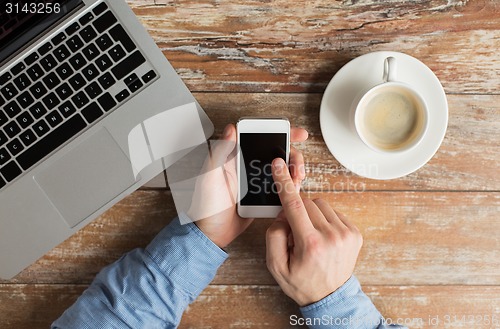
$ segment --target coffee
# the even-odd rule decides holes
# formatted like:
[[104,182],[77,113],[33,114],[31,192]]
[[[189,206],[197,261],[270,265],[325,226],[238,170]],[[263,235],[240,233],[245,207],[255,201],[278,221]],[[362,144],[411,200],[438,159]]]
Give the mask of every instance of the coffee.
[[413,93],[400,85],[385,84],[365,97],[362,101],[363,112],[363,117],[360,122],[360,130],[365,140],[375,148],[387,151],[393,151],[403,149],[418,140],[425,129],[425,121],[426,115],[424,105]]

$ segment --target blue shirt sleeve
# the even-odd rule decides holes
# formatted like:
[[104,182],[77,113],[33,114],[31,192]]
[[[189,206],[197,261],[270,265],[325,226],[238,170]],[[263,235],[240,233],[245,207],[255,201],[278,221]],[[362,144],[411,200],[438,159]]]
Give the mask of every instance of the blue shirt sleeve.
[[144,249],[136,249],[126,254],[116,262],[103,269],[96,277],[90,286],[64,314],[52,324],[52,328],[176,328],[185,309],[213,279],[217,270],[227,257],[227,254],[202,233],[195,224],[191,223],[182,226],[177,218],[156,236],[154,240]]
[[402,326],[389,324],[382,316],[368,297],[362,290],[359,282],[354,274],[346,283],[334,292],[323,299],[315,303],[301,308],[303,319],[296,318],[291,320],[301,324],[305,324],[312,329],[366,329],[407,328]]

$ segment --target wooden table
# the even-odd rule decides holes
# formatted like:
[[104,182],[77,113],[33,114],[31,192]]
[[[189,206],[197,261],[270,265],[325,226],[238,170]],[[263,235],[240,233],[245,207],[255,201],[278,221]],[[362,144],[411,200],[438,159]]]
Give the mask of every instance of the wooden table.
[[[500,2],[496,0],[426,0],[410,1],[332,0],[298,1],[196,0],[129,0],[133,9],[215,124],[217,138],[226,123],[236,121],[240,116],[286,115],[294,125],[305,127],[310,133],[310,140],[298,147],[304,154],[307,164],[307,174],[302,193],[304,197],[321,197],[349,216],[361,230],[365,241],[355,272],[364,288],[385,317],[404,320],[413,328],[500,328],[489,323],[494,316],[500,322],[500,180],[499,176],[500,86]],[[449,104],[449,125],[443,144],[431,161],[418,171],[401,179],[378,181],[356,176],[341,166],[326,148],[319,126],[319,106],[326,84],[343,65],[357,56],[379,50],[400,51],[418,58],[434,71],[444,86]],[[10,281],[0,281],[0,328],[45,328],[76,300],[101,268],[132,248],[145,246],[176,214],[169,189],[145,187],[131,195]],[[230,256],[212,283],[185,313],[180,328],[292,328],[288,318],[299,310],[280,290],[266,268],[264,236],[270,220],[258,220],[227,249]]]

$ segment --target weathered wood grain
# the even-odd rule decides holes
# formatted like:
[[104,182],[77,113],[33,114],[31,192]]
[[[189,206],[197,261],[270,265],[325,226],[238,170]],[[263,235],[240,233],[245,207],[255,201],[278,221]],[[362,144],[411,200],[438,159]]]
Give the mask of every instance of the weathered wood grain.
[[499,164],[500,160],[499,142],[500,138],[500,95],[448,95],[449,109],[449,121],[447,133],[442,145],[431,161],[414,173],[400,179],[380,181],[363,178],[353,174],[338,163],[328,150],[321,135],[319,123],[319,111],[322,94],[267,94],[251,93],[237,94],[213,93],[194,93],[216,126],[216,136],[220,135],[226,124],[230,122],[234,123],[242,116],[286,116],[293,125],[306,128],[310,134],[309,140],[302,145],[296,145],[304,154],[306,164],[307,178],[302,186],[307,190],[318,191],[401,190],[500,190]]
[[[500,288],[484,286],[432,286],[428,287],[408,286],[364,286],[364,290],[388,321],[401,321],[413,329],[424,328],[463,328],[486,329],[499,327],[491,324],[491,318],[500,316]],[[275,286],[226,286],[209,286],[186,311],[178,328],[215,328],[219,329],[234,328],[306,328],[290,322],[291,316],[301,316],[298,307]],[[0,289],[0,322],[3,328],[31,329],[46,328],[72,304],[87,286],[81,285],[43,285],[1,284]]]
[[218,1],[205,0],[161,1],[129,1],[130,5],[191,90],[197,91],[292,92],[321,92],[335,72],[349,60],[366,53],[381,50],[401,51],[420,59],[432,69],[441,80],[447,93],[498,93],[500,82],[497,50],[500,46],[500,6],[497,0],[462,1],[458,0],[406,1],[331,1],[327,0],[305,1]]
[[[500,210],[500,193],[420,192],[381,192],[316,194],[304,192],[302,196],[314,198],[321,196],[346,215],[359,227],[364,237],[364,246],[359,258],[356,273],[363,282],[372,285],[390,284],[394,285],[456,284],[477,285],[500,285],[500,238],[497,233],[500,229],[498,214]],[[136,247],[144,247],[176,213],[169,191],[138,191],[131,195],[24,271],[10,282],[17,283],[89,283],[101,268],[117,259],[124,253]],[[214,280],[214,284],[275,284],[274,280],[268,272],[265,263],[265,233],[272,220],[256,220],[247,231],[226,249],[230,256]]]

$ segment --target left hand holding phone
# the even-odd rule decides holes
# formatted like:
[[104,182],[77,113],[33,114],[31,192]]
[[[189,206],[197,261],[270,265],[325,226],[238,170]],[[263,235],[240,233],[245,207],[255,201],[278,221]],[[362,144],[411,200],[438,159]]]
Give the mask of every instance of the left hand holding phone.
[[[233,199],[229,208],[222,205],[225,210],[194,222],[201,231],[219,247],[224,248],[245,230],[254,219],[239,217],[236,210],[237,189],[236,156],[235,152],[236,142],[236,129],[233,124],[229,124],[224,128],[223,139],[224,143],[216,143],[206,161],[204,171],[206,175],[200,176],[196,184],[192,205],[187,215],[194,219],[199,219],[203,209],[212,208],[220,202],[227,202],[221,195],[229,195]],[[292,146],[290,154],[290,170],[295,189],[300,188],[300,184],[305,177],[304,159],[301,153]],[[304,142],[308,136],[307,130],[300,128],[292,128],[290,132],[290,142]],[[215,170],[219,168],[223,170]]]

